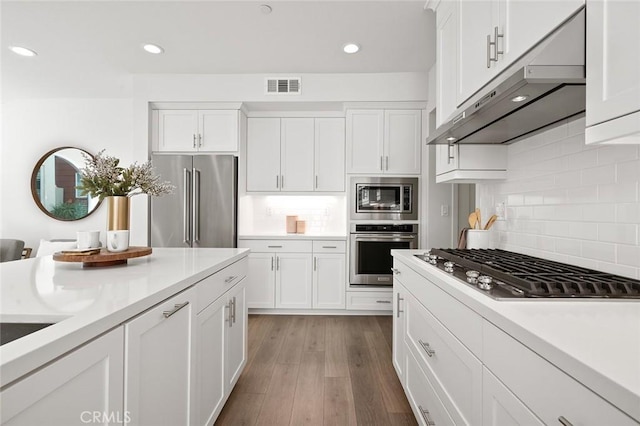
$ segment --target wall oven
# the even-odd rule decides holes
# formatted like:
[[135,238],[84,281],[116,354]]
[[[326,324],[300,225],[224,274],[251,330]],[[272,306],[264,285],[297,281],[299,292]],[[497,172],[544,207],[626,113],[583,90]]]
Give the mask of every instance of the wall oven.
[[350,220],[418,220],[418,178],[378,177],[363,177],[353,176],[350,181]]
[[393,277],[391,269],[393,264],[393,259],[390,253],[391,249],[411,249],[418,248],[418,224],[351,224],[350,241],[350,285],[359,285],[392,286]]

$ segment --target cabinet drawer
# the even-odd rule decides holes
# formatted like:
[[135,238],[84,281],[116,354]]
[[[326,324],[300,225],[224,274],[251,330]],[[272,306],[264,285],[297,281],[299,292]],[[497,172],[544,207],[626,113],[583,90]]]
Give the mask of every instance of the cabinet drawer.
[[411,295],[407,293],[405,302],[406,328],[405,344],[414,352],[417,362],[422,366],[455,423],[461,425],[475,425],[482,424],[482,363],[432,315]]
[[238,245],[239,248],[250,248],[252,252],[278,252],[301,253],[308,253],[312,252],[312,241],[288,240],[239,240]]
[[313,240],[313,253],[346,253],[346,241],[321,241]]
[[450,416],[427,377],[419,366],[414,356],[410,351],[406,351],[406,392],[410,403],[418,421],[422,425],[456,425]]
[[197,283],[195,287],[196,289],[196,299],[195,301],[197,314],[223,294],[227,290],[236,284],[246,276],[248,268],[248,258],[245,257]]
[[416,272],[404,263],[394,260],[394,267],[398,270],[393,280],[398,280],[458,339],[479,358],[482,359],[482,317],[421,275]]
[[489,322],[484,321],[484,365],[532,411],[546,424],[559,424],[559,418],[563,417],[573,425],[638,425],[631,418],[571,377]]
[[347,292],[347,309],[356,310],[385,310],[392,311],[392,303],[393,295],[391,291],[387,292]]

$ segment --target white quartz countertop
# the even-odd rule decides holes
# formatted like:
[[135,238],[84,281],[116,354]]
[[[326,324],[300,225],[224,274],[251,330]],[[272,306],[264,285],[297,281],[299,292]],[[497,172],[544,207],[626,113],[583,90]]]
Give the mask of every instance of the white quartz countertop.
[[441,270],[413,256],[425,250],[392,250],[392,255],[526,346],[638,421],[640,417],[640,300],[556,300],[535,300],[523,301],[495,300],[473,289]]
[[240,240],[263,240],[280,239],[303,240],[338,240],[345,241],[348,237],[345,235],[320,235],[304,234],[282,233],[273,233],[271,234],[264,234],[242,235],[237,238]]
[[153,253],[148,256],[128,260],[128,264],[108,267],[83,268],[81,263],[56,262],[49,256],[4,263],[0,264],[0,322],[11,322],[56,323],[48,327],[8,343],[0,347],[0,388],[23,375],[124,322],[130,318],[189,287],[212,274],[248,255],[248,249],[217,248],[190,249],[186,248],[153,248]]

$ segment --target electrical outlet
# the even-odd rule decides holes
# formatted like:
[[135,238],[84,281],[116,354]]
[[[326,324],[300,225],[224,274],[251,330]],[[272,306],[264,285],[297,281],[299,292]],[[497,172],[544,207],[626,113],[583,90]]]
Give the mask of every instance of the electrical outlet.
[[272,216],[273,212],[272,208],[271,207],[267,207],[266,212],[267,216]]
[[449,216],[449,206],[445,204],[441,205],[441,216],[445,217],[448,216]]
[[506,206],[506,202],[500,202],[495,205],[495,212],[498,221],[502,221],[506,220],[506,213],[507,211]]

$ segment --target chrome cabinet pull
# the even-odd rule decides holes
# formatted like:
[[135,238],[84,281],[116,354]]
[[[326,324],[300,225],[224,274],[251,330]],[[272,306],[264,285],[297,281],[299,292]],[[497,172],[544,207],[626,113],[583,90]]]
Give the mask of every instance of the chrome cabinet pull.
[[493,61],[497,62],[499,58],[498,59],[498,55],[504,54],[504,50],[499,50],[499,46],[498,39],[503,38],[505,34],[501,34],[500,35],[498,26],[494,27],[494,49],[495,55]]
[[567,420],[564,416],[560,416],[558,419],[559,422],[564,426],[573,426],[573,424]]
[[285,186],[284,175],[281,175],[280,181],[281,185],[281,189],[284,189]]
[[198,146],[201,147],[202,147],[202,135],[200,134],[198,134]]
[[419,340],[420,345],[421,345],[426,353],[429,357],[432,357],[436,352],[435,350],[431,349],[429,343],[426,343],[421,340]]
[[189,304],[189,301],[188,301],[181,304],[175,304],[173,309],[169,311],[163,311],[163,314],[164,318],[168,318],[170,317],[183,308]]
[[425,422],[428,426],[435,426],[436,424],[430,417],[428,410],[425,409],[424,410],[420,404],[419,407],[418,407]]
[[276,175],[276,187],[278,190],[279,186],[279,175]]
[[452,149],[454,146],[452,143],[448,144],[447,161],[448,164],[451,164],[452,160],[454,160],[456,156],[452,155]]
[[228,316],[226,316],[225,321],[229,323],[229,326],[231,329],[232,325],[231,306],[231,301],[229,301],[229,303],[225,305],[225,309],[228,309]]
[[231,276],[227,278],[224,281],[225,284],[227,284],[233,281],[238,277],[236,276]]
[[315,187],[317,190],[318,186],[318,175],[315,175]]
[[235,323],[236,321],[236,297],[234,296],[232,300],[232,322]]
[[391,268],[391,270],[393,274],[394,275],[398,275],[400,274],[400,270],[399,270],[396,268]]
[[383,304],[391,304],[391,301],[387,300],[377,300],[376,303]]
[[384,158],[382,155],[380,158],[380,167],[381,171],[384,171]]
[[271,257],[271,269],[273,272],[274,268],[274,257]]
[[279,257],[276,256],[276,270],[279,270]]
[[388,172],[389,168],[389,157],[387,156],[385,156],[385,163],[386,165],[385,170],[387,170]]
[[282,248],[282,245],[269,245],[266,247],[271,248]]
[[491,39],[490,35],[487,35],[487,42],[486,40],[487,49],[486,56],[487,62],[486,64],[487,68],[490,68],[491,64],[491,48],[492,42],[491,44]]
[[193,134],[193,148],[196,148],[196,134]]
[[336,246],[322,246],[322,248],[329,249],[335,249],[338,247]]
[[314,271],[318,270],[317,269],[317,257],[314,257]]
[[404,311],[400,309],[400,302],[404,300],[405,299],[400,297],[400,293],[397,293],[397,318],[401,317],[400,316],[400,313],[404,312]]

